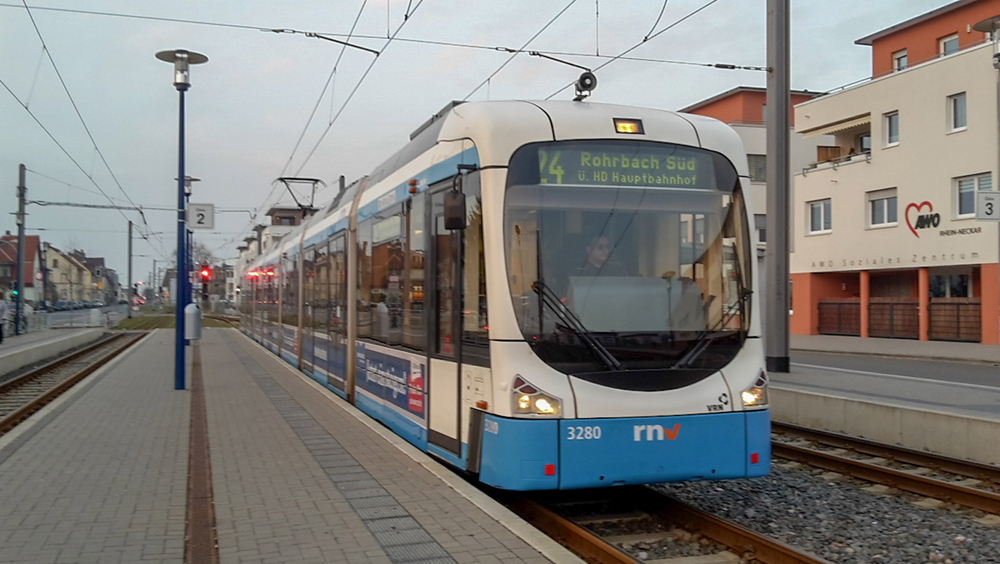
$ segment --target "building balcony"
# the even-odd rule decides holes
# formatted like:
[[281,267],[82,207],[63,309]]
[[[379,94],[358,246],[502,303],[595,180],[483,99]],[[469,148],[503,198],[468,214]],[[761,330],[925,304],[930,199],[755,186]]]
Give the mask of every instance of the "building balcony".
[[802,169],[801,174],[805,176],[813,172],[826,169],[836,169],[843,165],[855,164],[863,162],[867,163],[871,163],[871,151],[856,152],[853,147],[827,146],[821,146],[816,148],[818,149],[817,161]]

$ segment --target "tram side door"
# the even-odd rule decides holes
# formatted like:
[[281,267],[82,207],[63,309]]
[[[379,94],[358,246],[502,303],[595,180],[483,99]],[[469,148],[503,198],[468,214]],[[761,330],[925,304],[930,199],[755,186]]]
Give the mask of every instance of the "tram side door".
[[303,266],[301,276],[303,276],[302,294],[299,298],[303,301],[302,318],[299,322],[302,328],[302,333],[300,346],[301,364],[300,368],[310,373],[314,372],[315,322],[315,307],[318,301],[315,296],[316,292],[316,249],[310,249],[304,253]]
[[427,206],[427,220],[426,225],[430,226],[430,271],[425,284],[430,281],[430,296],[433,301],[428,310],[428,336],[429,368],[427,377],[428,395],[428,442],[461,457],[461,386],[458,361],[459,357],[460,299],[459,263],[461,239],[461,231],[445,230],[444,207],[444,196],[451,188],[449,181],[447,187],[429,194],[431,205]]

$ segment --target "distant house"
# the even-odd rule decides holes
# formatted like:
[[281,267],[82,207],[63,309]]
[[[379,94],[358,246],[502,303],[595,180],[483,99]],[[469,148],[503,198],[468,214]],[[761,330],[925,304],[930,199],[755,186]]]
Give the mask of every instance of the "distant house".
[[[40,238],[36,235],[25,235],[25,242],[26,251],[25,255],[23,283],[23,298],[34,303],[38,302],[41,297],[41,281]],[[0,238],[0,289],[8,299],[16,286],[17,252],[18,237],[8,232]]]

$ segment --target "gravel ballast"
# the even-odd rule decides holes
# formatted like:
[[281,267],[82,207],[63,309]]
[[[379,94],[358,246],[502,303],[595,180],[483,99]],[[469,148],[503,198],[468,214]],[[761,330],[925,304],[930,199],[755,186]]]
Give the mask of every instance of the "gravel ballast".
[[715,514],[732,520],[754,531],[767,533],[770,537],[834,562],[851,563],[898,563],[902,564],[939,563],[1000,563],[1000,529],[974,522],[983,513],[975,510],[926,509],[914,506],[911,501],[919,498],[906,494],[878,495],[861,490],[867,483],[854,480],[823,480],[823,471],[806,467],[793,470],[773,465],[771,476],[753,479],[662,484],[655,487]]

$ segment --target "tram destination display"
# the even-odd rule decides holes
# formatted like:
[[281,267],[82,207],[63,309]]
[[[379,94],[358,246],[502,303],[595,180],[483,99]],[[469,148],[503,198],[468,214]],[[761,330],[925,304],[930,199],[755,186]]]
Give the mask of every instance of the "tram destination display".
[[667,150],[658,150],[654,147],[625,147],[610,144],[605,148],[592,146],[587,148],[561,147],[557,149],[551,146],[538,148],[539,184],[624,186],[705,189],[714,189],[714,172],[715,164],[711,155],[703,151],[693,151],[675,147],[663,147]]

